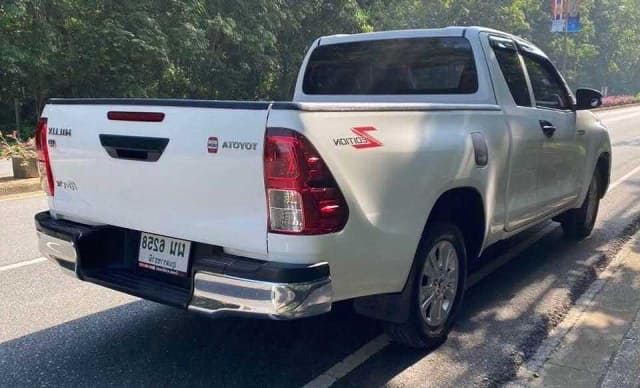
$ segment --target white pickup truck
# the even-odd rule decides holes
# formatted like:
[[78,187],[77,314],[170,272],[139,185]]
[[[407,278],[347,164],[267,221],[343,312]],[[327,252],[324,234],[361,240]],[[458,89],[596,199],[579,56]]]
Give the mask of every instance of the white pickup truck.
[[476,27],[452,27],[440,29],[394,31],[321,37],[314,42],[302,64],[292,102],[251,102],[142,99],[51,99],[44,110],[37,134],[40,171],[50,210],[35,216],[41,252],[83,280],[154,301],[219,317],[233,315],[289,319],[329,312],[334,302],[353,299],[357,312],[385,321],[392,339],[414,347],[431,347],[444,340],[462,303],[468,267],[488,246],[551,218],[561,222],[567,236],[580,239],[589,235],[610,179],[611,149],[607,128],[588,110],[601,104],[601,94],[591,89],[578,89],[575,96],[544,53],[527,41],[500,31]]

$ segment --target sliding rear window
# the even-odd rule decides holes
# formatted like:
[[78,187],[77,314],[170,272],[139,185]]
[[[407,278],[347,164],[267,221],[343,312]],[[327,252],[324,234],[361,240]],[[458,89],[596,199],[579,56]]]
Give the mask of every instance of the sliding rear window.
[[310,95],[392,95],[439,94],[471,94],[476,92],[478,88],[477,73],[472,49],[467,39],[460,37],[395,39],[366,41],[320,46],[313,51],[306,68],[303,83],[303,93]]

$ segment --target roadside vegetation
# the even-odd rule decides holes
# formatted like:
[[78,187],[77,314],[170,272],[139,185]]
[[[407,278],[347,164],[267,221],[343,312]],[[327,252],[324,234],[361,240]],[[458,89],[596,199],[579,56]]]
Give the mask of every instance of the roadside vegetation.
[[[20,121],[21,137],[31,137],[35,121],[48,97],[157,97],[219,99],[290,99],[298,67],[309,44],[319,35],[410,28],[425,28],[452,25],[483,25],[519,34],[540,46],[563,68],[565,40],[563,34],[550,33],[550,6],[548,1],[528,0],[242,0],[0,0],[0,128],[10,132],[16,128],[16,110]],[[566,75],[571,86],[607,87],[609,95],[631,96],[640,91],[640,0],[581,0],[583,31],[567,37]]]

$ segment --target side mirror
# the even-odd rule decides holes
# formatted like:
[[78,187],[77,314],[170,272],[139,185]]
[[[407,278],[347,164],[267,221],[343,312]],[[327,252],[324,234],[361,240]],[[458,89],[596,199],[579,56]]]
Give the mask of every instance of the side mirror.
[[598,107],[602,105],[602,95],[599,91],[592,89],[586,88],[582,88],[576,90],[576,110],[584,110],[593,109]]

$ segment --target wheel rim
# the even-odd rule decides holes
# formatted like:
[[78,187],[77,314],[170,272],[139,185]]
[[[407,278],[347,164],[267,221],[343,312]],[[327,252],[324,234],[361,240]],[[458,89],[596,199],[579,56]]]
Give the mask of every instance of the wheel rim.
[[589,197],[587,201],[586,218],[589,223],[589,225],[595,222],[596,209],[597,205],[598,198],[597,187],[598,187],[596,178],[594,177],[589,188]]
[[432,326],[437,326],[446,321],[452,309],[455,299],[457,291],[459,274],[459,260],[457,252],[453,244],[449,241],[443,240],[434,245],[428,254],[424,264],[420,281],[419,305],[422,316],[426,323]]

